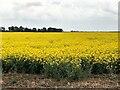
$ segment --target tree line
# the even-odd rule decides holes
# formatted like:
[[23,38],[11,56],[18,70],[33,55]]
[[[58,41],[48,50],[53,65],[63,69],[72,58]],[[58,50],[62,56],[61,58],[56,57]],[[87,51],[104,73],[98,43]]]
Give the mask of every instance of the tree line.
[[63,29],[59,28],[55,28],[49,27],[50,28],[43,27],[42,29],[38,28],[39,29],[35,28],[30,28],[21,26],[19,27],[15,26],[11,26],[7,28],[9,29],[7,30],[6,31],[5,27],[0,27],[0,31],[5,32],[63,32]]

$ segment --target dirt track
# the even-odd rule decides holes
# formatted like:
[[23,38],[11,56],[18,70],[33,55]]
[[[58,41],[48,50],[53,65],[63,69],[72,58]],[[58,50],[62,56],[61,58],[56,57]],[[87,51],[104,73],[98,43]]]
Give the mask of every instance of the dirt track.
[[3,79],[2,83],[2,87],[5,88],[11,87],[12,88],[39,88],[44,87],[57,88],[55,87],[60,88],[112,88],[116,87],[115,88],[120,86],[120,81],[118,79],[118,75],[116,75],[114,79],[110,79],[108,75],[94,75],[90,78],[86,80],[81,81],[79,80],[80,81],[69,82],[66,80],[61,80],[59,81],[52,79],[45,78],[44,76],[40,75],[26,74],[22,74],[11,73],[7,74],[3,74],[2,80]]

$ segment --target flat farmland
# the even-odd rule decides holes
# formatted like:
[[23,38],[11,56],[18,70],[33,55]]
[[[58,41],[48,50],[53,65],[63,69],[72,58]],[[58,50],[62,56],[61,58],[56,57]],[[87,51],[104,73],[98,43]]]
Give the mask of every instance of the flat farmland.
[[6,73],[11,72],[24,73],[43,74],[48,77],[51,77],[57,79],[66,78],[70,80],[77,80],[82,78],[91,74],[114,73],[118,73],[119,71],[119,67],[120,59],[118,56],[118,51],[119,53],[118,46],[118,33],[116,32],[66,32],[52,33],[54,32],[49,33],[21,32],[2,32],[2,62],[3,72]]

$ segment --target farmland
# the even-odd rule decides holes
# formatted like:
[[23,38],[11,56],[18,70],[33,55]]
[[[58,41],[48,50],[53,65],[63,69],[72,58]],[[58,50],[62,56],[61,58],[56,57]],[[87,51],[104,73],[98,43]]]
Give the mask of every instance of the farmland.
[[118,33],[106,32],[76,32],[68,33],[70,32],[48,33],[44,33],[16,32],[2,32],[2,63],[3,71],[4,73],[11,72],[26,73],[45,74],[45,76],[54,78],[58,79],[63,78],[67,78],[71,80],[77,80],[92,73],[92,74],[113,73],[118,73],[119,71],[120,59],[118,56],[118,51],[119,53],[118,46]]

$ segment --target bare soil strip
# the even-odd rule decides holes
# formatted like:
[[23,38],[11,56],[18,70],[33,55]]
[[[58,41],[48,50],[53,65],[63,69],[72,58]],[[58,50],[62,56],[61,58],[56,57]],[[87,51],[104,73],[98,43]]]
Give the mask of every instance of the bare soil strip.
[[120,86],[120,80],[118,80],[118,78],[120,75],[114,75],[114,76],[111,80],[108,75],[92,75],[89,79],[70,82],[66,80],[62,80],[58,81],[54,79],[46,78],[42,75],[26,74],[10,73],[6,73],[8,74],[3,74],[2,79],[2,87],[5,88],[42,88],[46,87],[49,88],[47,87],[52,88],[119,88]]

